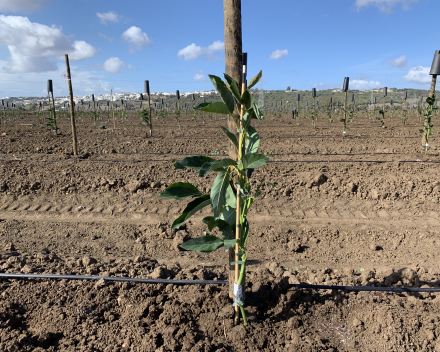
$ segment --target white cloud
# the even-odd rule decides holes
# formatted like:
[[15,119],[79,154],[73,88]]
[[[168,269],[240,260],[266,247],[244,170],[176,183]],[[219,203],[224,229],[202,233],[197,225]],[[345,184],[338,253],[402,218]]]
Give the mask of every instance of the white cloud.
[[202,74],[195,74],[195,76],[193,78],[194,81],[199,82],[201,83],[206,81],[206,77]]
[[[65,63],[61,62],[55,66],[55,70],[48,72],[41,72],[28,75],[24,74],[8,73],[4,72],[9,62],[0,60],[0,70],[2,73],[0,83],[0,96],[36,96],[45,97],[47,93],[46,88],[47,79],[53,79],[54,91],[55,96],[69,96],[68,84],[62,74],[66,73],[65,68]],[[112,87],[109,82],[105,81],[104,71],[99,72],[86,70],[84,71],[79,67],[71,64],[71,68],[74,96],[81,96],[91,94],[109,93]]]
[[129,69],[137,69],[137,67],[131,64],[128,64],[127,67]]
[[101,13],[97,12],[96,14],[99,19],[101,24],[106,25],[107,25],[110,23],[117,23],[119,22],[119,18],[117,13],[113,11],[112,11],[105,13]]
[[17,16],[10,16],[0,15],[0,45],[7,45],[11,56],[8,64],[3,67],[3,71],[12,72],[44,72],[56,70],[57,67],[54,59],[60,58],[64,60],[64,54],[68,54],[72,61],[86,59],[94,56],[96,52],[95,48],[89,44],[83,41],[76,41],[72,43],[62,32],[60,29],[54,26],[50,27],[37,23],[30,22],[27,17]]
[[117,57],[112,57],[105,61],[105,63],[103,64],[103,68],[106,72],[113,73],[120,73],[126,66],[124,62]]
[[77,61],[86,59],[92,57],[96,54],[96,50],[93,46],[89,44],[84,41],[75,41],[73,44],[74,51],[69,55],[69,59],[73,61]]
[[278,50],[280,49],[276,50],[270,55],[270,59],[273,60],[277,60],[288,55],[288,51],[287,49],[283,50]]
[[108,40],[111,44],[112,43],[114,38],[112,37],[110,37],[104,34],[100,33],[97,34],[104,39]]
[[418,3],[420,1],[418,0],[356,0],[355,5],[355,7],[356,5],[358,12],[361,8],[371,6],[369,5],[376,6],[381,11],[386,13],[390,13],[394,10],[393,9],[397,4],[401,4],[403,9],[407,11],[408,10],[410,9],[410,5],[414,3]]
[[123,33],[121,37],[126,41],[131,44],[130,51],[130,52],[134,52],[136,50],[142,50],[143,46],[145,45],[150,46],[152,42],[149,38],[147,34],[148,33],[142,32],[141,28],[134,26],[132,26],[124,32]]
[[407,64],[407,60],[406,55],[402,55],[401,57],[394,59],[388,60],[387,63],[389,63],[391,66],[399,68],[403,68]]
[[414,67],[409,70],[408,74],[403,77],[406,81],[419,84],[430,84],[431,82],[431,76],[429,75],[430,69],[430,67],[416,66],[418,67]]
[[0,12],[27,12],[25,13],[31,12],[38,11],[44,6],[51,3],[53,0],[0,0]]
[[220,59],[213,54],[215,53],[224,51],[224,42],[220,41],[215,41],[210,45],[208,47],[204,47],[198,46],[194,43],[193,43],[182,49],[177,52],[177,57],[186,61],[191,61],[199,59],[212,60],[218,60]]
[[382,86],[381,82],[377,81],[357,80],[353,80],[349,82],[349,88],[353,90],[370,90],[370,89],[382,87]]

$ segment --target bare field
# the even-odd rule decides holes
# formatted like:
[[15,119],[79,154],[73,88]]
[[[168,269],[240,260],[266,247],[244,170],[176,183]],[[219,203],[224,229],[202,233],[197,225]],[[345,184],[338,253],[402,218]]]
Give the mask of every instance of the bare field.
[[[233,326],[233,310],[226,286],[183,286],[71,281],[16,280],[2,279],[0,283],[0,351],[391,351],[440,351],[440,295],[323,291],[287,288],[289,283],[426,287],[439,287],[440,180],[440,146],[435,135],[430,141],[430,155],[420,154],[419,119],[411,115],[406,125],[397,117],[383,128],[379,122],[358,114],[346,137],[342,137],[342,123],[319,118],[313,130],[311,120],[267,119],[254,124],[261,137],[260,151],[268,155],[267,180],[277,187],[266,186],[249,215],[250,233],[247,281],[247,310],[250,322],[249,326]],[[222,249],[210,254],[184,252],[177,245],[191,238],[200,236],[206,229],[200,220],[209,213],[202,211],[178,230],[171,230],[170,225],[188,203],[156,199],[157,195],[173,182],[187,181],[206,191],[213,181],[212,176],[199,179],[194,171],[175,170],[171,162],[193,154],[224,156],[228,146],[219,125],[226,126],[226,120],[208,119],[204,125],[184,120],[180,131],[171,118],[163,124],[154,119],[153,138],[147,137],[147,130],[134,116],[112,129],[113,121],[98,121],[107,129],[97,129],[89,119],[77,122],[80,160],[73,160],[69,122],[66,118],[59,120],[61,135],[55,136],[46,128],[31,126],[38,121],[35,115],[15,121],[2,121],[0,143],[0,272],[45,273],[187,279],[227,279],[227,253]],[[260,170],[252,176],[258,181],[265,171]]]

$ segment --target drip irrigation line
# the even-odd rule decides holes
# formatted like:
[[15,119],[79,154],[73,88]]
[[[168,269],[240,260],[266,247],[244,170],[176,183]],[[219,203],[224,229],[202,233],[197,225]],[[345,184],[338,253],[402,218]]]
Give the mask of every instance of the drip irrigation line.
[[[187,285],[226,285],[229,281],[221,280],[184,280],[162,279],[147,279],[141,278],[119,277],[99,276],[77,275],[44,274],[27,274],[5,273],[0,273],[0,277],[11,279],[18,279],[22,278],[35,279],[56,279],[79,280],[97,281],[102,279],[106,281],[125,282],[147,283],[150,284],[164,284]],[[344,286],[322,285],[296,284],[290,284],[289,287],[312,289],[327,290],[331,289],[349,291],[371,291],[394,292],[398,292],[402,293],[409,292],[440,292],[440,287],[428,288],[389,287],[361,286]]]
[[98,280],[103,279],[106,281],[133,282],[144,283],[157,284],[155,283],[162,284],[191,285],[201,284],[200,285],[208,284],[221,285],[227,284],[227,281],[217,280],[183,280],[161,279],[146,279],[140,278],[118,277],[98,276],[76,275],[68,275],[46,274],[26,274],[4,273],[0,273],[0,277],[9,278],[15,279],[13,278],[48,279],[56,279],[79,280]]
[[[440,163],[440,161],[433,161],[411,160],[345,160],[285,160],[283,161],[269,161],[266,163],[396,163],[394,162],[403,163],[431,163],[435,164]],[[16,159],[10,159],[0,158],[0,161],[12,161],[35,162],[60,162],[64,161],[68,162],[77,161],[82,162],[86,161],[95,162],[175,162],[179,159],[168,159],[162,160],[146,159],[120,160],[116,160],[112,159],[108,160],[104,159],[56,159],[52,160]]]
[[401,293],[410,292],[440,292],[440,287],[428,288],[420,288],[398,287],[386,287],[364,286],[343,286],[321,285],[297,284],[290,284],[289,287],[302,288],[322,290],[327,290],[332,289],[336,290],[353,291],[370,291],[393,292],[397,292]]
[[[366,155],[399,155],[404,153],[334,153],[336,154],[328,153],[275,153],[269,155],[273,156],[294,155],[302,155],[306,156],[310,155],[335,156],[343,156]],[[94,153],[94,155],[180,155],[203,156],[214,156],[211,154],[207,154],[185,153],[150,152],[144,153],[139,152],[137,153]],[[17,156],[22,155],[20,156],[41,155],[57,155],[57,153],[8,153],[6,154],[0,153],[0,155],[9,156],[7,155]],[[223,154],[226,156],[230,154]]]

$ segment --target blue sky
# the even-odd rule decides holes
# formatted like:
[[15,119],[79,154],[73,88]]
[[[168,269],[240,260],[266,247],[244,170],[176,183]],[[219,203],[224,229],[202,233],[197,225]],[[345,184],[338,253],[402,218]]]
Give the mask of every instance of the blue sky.
[[[139,92],[143,90],[143,81],[148,79],[152,91],[173,92],[177,89],[183,92],[213,89],[206,74],[223,75],[224,66],[223,0],[198,0],[188,1],[166,0],[128,0],[124,2],[111,0],[0,0],[0,96],[44,96],[47,78],[54,81],[55,95],[67,95],[67,84],[61,74],[65,73],[64,54],[68,53],[71,59],[74,95],[107,93],[112,89],[117,92]],[[316,89],[340,88],[345,76],[350,76],[350,88],[362,90],[385,86],[429,89],[430,77],[428,73],[435,50],[439,48],[440,27],[435,24],[436,14],[440,13],[440,0],[344,0],[284,1],[242,0],[243,50],[248,52],[249,76],[263,70],[264,89],[284,89],[288,86],[298,89]]]

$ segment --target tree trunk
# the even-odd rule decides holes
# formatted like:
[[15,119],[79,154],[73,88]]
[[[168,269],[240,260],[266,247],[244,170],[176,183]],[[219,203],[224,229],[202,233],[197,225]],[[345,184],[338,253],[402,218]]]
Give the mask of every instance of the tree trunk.
[[[225,48],[225,70],[227,74],[237,81],[239,87],[241,87],[242,72],[243,68],[242,63],[242,34],[241,11],[241,0],[224,0],[224,26]],[[229,264],[229,294],[231,298],[235,300],[233,291],[235,276],[235,268]],[[236,135],[238,140],[237,129],[234,122],[231,118],[228,118],[228,130]],[[229,158],[237,160],[238,156],[234,146],[231,142],[229,148]],[[229,249],[229,263],[235,261],[235,253],[234,249]],[[240,111],[236,111],[237,115]]]

